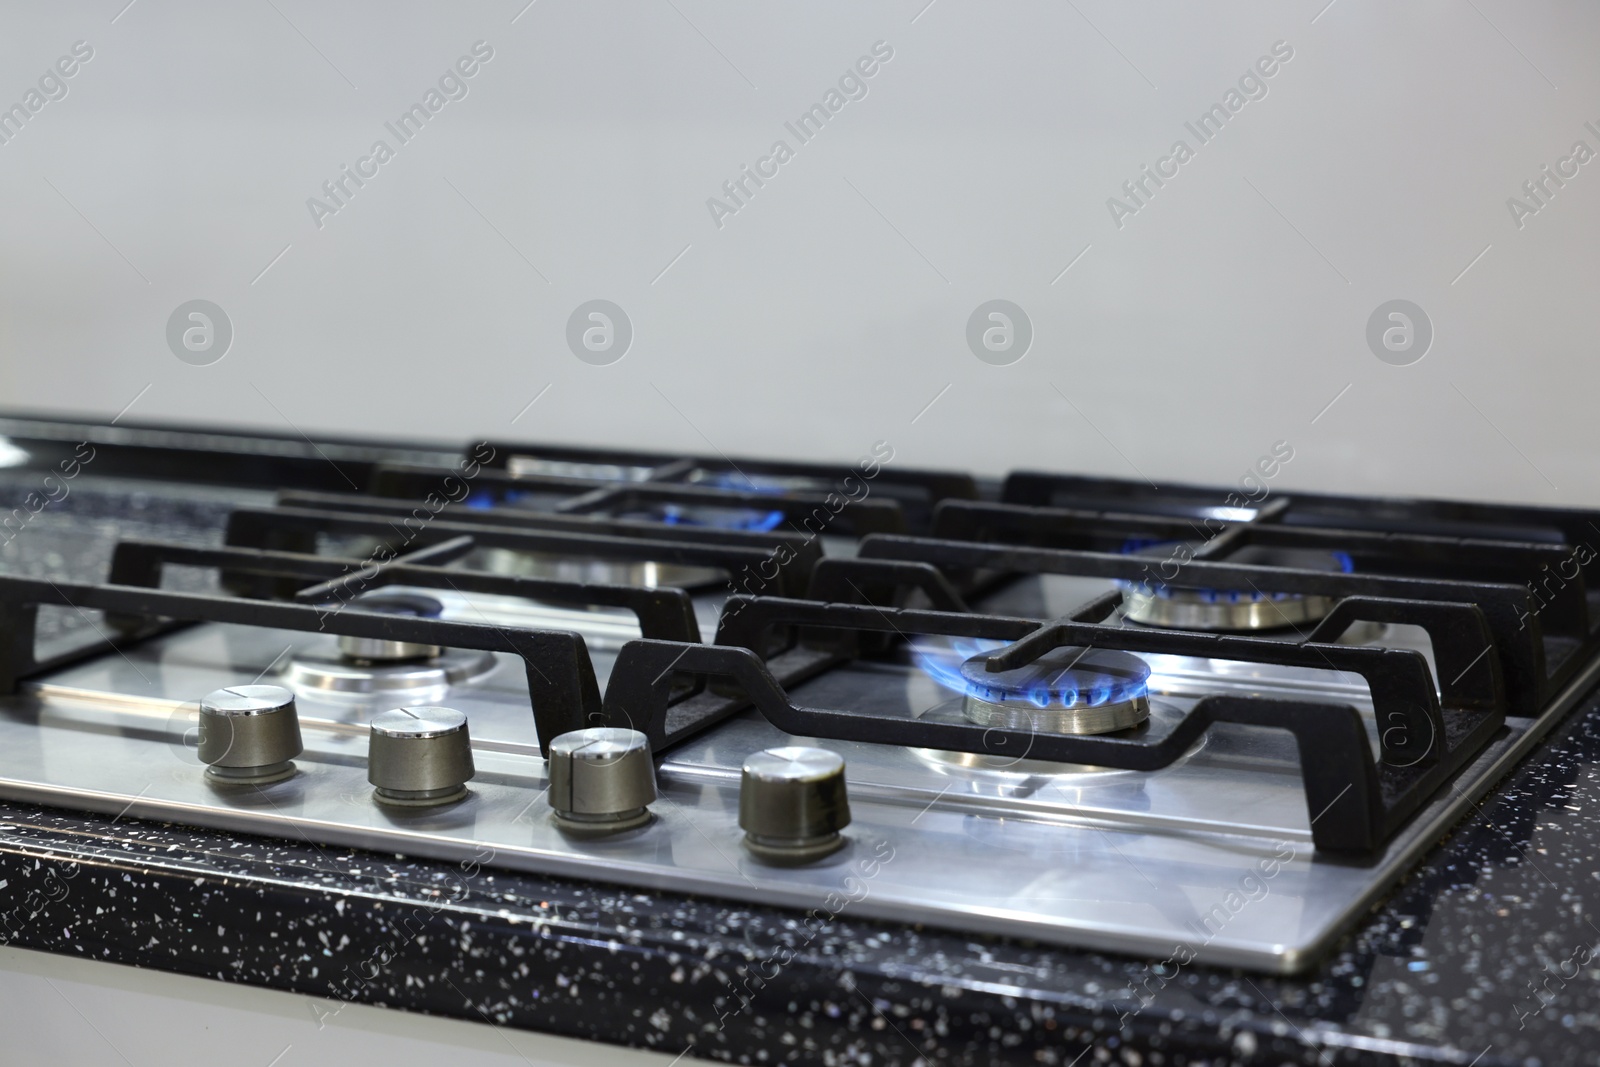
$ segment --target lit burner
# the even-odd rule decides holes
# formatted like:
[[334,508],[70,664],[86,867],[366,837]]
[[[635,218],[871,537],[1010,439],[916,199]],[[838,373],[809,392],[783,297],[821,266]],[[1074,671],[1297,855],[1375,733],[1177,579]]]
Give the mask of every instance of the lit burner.
[[[1151,670],[1141,658],[1125,652],[1070,647],[1051,650],[1028,665],[994,674],[987,670],[988,651],[979,651],[957,664],[929,650],[919,650],[918,661],[935,681],[963,695],[961,714],[967,721],[987,727],[1066,734],[1100,734],[1133,728],[1148,719],[1147,683]],[[958,650],[965,653],[969,649],[958,644]]]
[[[1207,631],[1263,631],[1313,624],[1325,617],[1339,600],[1334,596],[1259,591],[1216,590],[1167,584],[1157,581],[1120,581],[1116,584],[1123,590],[1125,617],[1134,622],[1166,628]],[[1227,556],[1225,562],[1349,573],[1354,569],[1350,555],[1340,551],[1249,546]],[[1133,541],[1124,546],[1124,553],[1160,561],[1156,566],[1180,569],[1199,547],[1199,542],[1157,542]]]
[[781,510],[762,510],[714,507],[687,507],[675,504],[667,504],[647,512],[621,514],[619,518],[655,520],[667,524],[762,532],[773,530],[783,522],[785,516]]
[[466,507],[477,510],[516,509],[527,510],[539,510],[540,503],[548,503],[551,498],[550,494],[539,494],[518,490],[490,489],[476,489],[468,495],[465,501]]

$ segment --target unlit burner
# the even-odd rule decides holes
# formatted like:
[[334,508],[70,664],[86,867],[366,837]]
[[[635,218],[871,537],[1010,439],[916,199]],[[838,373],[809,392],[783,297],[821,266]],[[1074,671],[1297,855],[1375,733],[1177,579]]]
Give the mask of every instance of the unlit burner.
[[968,721],[987,727],[1081,735],[1109,733],[1134,727],[1148,719],[1147,683],[1151,670],[1141,658],[1125,652],[1071,647],[1051,650],[1026,666],[994,673],[987,671],[987,651],[964,661],[960,668],[965,691],[962,713]]
[[[298,653],[286,670],[285,681],[295,689],[359,694],[441,688],[481,678],[496,666],[492,652],[444,649],[437,645],[341,635],[337,640],[337,656],[315,648]],[[365,595],[350,602],[350,608],[423,618],[439,618],[444,610],[439,600],[420,594],[384,591]]]
[[[1156,582],[1118,581],[1123,592],[1124,616],[1134,622],[1163,628],[1208,631],[1267,631],[1316,623],[1326,616],[1341,599],[1335,596],[1250,590],[1218,590]],[[1347,573],[1354,569],[1350,556],[1340,551],[1249,546],[1217,562],[1222,562]],[[1199,547],[1199,543],[1164,542],[1152,544],[1137,541],[1124,549],[1124,553],[1176,563],[1180,567]]]
[[[340,652],[347,658],[358,663],[390,663],[436,658],[443,650],[436,645],[342,635],[338,639]],[[363,611],[420,618],[439,618],[443,611],[443,604],[436,599],[418,594],[385,592],[359,597],[351,605]]]

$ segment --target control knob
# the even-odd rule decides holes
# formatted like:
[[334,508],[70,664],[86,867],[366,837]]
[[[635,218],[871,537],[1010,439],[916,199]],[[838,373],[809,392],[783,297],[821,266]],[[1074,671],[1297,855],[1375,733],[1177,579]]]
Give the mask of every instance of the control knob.
[[739,824],[746,832],[746,846],[758,857],[776,862],[806,862],[824,857],[845,843],[839,831],[851,822],[844,775],[845,760],[835,752],[813,747],[790,746],[761,751],[749,757],[743,764],[740,793]]
[[374,787],[374,796],[380,803],[402,806],[430,806],[447,804],[466,796],[465,784],[475,773],[466,716],[456,709],[413,705],[383,712],[371,718],[368,755],[368,780]]
[[198,748],[199,760],[208,766],[207,775],[216,780],[260,785],[285,779],[296,773],[292,760],[304,751],[293,692],[276,685],[254,684],[228,687],[211,692],[201,700],[199,714],[200,732]]
[[548,772],[549,780],[548,799],[559,825],[565,829],[599,833],[617,832],[644,824],[651,817],[646,807],[657,798],[655,771],[646,734],[627,728],[596,727],[571,731],[557,736],[550,744]]

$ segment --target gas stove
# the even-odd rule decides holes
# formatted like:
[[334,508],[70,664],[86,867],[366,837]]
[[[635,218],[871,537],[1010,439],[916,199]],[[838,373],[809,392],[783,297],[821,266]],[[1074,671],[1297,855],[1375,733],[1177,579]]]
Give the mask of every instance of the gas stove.
[[1308,966],[1596,683],[1594,513],[1468,503],[1213,490],[1019,471],[999,481],[903,468],[882,442],[853,464],[810,464],[479,442],[458,452],[400,443],[301,440],[0,418],[5,541],[0,559],[0,796],[34,803],[792,907],[821,921],[840,913],[1163,958],[1290,973]]

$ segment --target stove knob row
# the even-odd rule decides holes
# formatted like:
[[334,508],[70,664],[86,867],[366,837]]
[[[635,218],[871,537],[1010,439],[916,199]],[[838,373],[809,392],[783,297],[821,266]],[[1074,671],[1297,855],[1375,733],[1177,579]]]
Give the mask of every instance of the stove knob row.
[[851,821],[844,775],[845,760],[836,753],[822,748],[791,746],[760,751],[743,762],[738,823],[746,831],[745,846],[758,857],[776,863],[803,863],[823,858],[845,844],[840,832]]
[[200,729],[198,755],[213,780],[245,784],[264,784],[285,779],[295,774],[293,759],[302,753],[303,747],[293,692],[276,685],[239,685],[215,690],[201,700],[199,715]]
[[647,806],[657,798],[655,771],[646,734],[631,729],[602,727],[576,730],[559,735],[551,742],[548,760],[548,798],[558,825],[563,829],[591,833],[612,833],[643,825],[650,817]]
[[431,806],[451,803],[465,796],[465,786],[475,773],[466,716],[458,710],[443,707],[413,706],[384,711],[370,720],[368,760],[368,780],[374,787],[376,801],[397,806]]
[[[743,763],[738,820],[752,854],[772,862],[801,863],[825,857],[845,844],[840,831],[851,822],[842,757],[826,749],[792,746],[756,752]],[[612,833],[643,825],[651,818],[647,806],[657,799],[655,772],[647,737],[636,730],[601,727],[567,732],[551,741],[548,766],[548,798],[558,824],[565,829],[593,833]],[[398,806],[435,806],[461,800],[475,771],[466,716],[453,708],[411,705],[375,715],[369,723],[368,778],[378,802]],[[294,698],[290,690],[274,685],[245,685],[216,690],[201,700],[199,756],[213,778],[234,783],[267,784],[295,774],[294,760],[303,750]]]

